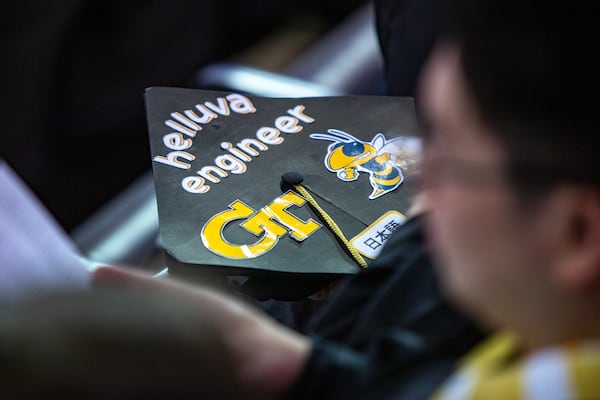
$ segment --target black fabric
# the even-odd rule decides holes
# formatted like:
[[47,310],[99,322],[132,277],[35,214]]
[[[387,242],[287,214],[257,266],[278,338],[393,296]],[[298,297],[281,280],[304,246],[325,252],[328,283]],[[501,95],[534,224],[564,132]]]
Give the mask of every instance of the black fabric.
[[289,394],[289,398],[331,399],[350,398],[375,398],[424,399],[449,375],[456,360],[483,338],[484,334],[468,319],[450,305],[439,290],[435,273],[424,244],[420,218],[408,220],[390,239],[376,263],[367,270],[345,281],[328,304],[309,325],[308,331],[313,341],[313,350],[302,375]]
[[387,88],[388,94],[400,96],[414,96],[415,88],[421,68],[433,43],[436,31],[433,22],[433,0],[375,0],[376,14],[376,26],[381,49],[384,58]]

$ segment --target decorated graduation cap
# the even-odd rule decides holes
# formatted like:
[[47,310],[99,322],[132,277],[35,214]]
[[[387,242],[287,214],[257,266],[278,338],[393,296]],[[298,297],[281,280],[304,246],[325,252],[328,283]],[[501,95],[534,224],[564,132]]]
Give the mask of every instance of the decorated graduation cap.
[[236,93],[189,89],[157,87],[147,89],[145,96],[162,245],[166,252],[170,271],[218,269],[234,274],[281,273],[330,276],[356,273],[374,260],[386,241],[403,222],[414,195],[414,172],[419,150],[418,128],[412,99],[381,96],[352,96],[309,98],[264,98]]

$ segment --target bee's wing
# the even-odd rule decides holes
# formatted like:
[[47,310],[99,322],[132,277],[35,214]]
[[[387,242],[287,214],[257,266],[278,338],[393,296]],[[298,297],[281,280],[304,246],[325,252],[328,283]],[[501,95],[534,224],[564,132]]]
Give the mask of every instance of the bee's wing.
[[395,138],[390,140],[386,142],[384,137],[380,134],[376,135],[381,136],[384,142],[379,146],[376,145],[375,142],[373,144],[378,151],[378,154],[384,154],[386,153],[394,155],[398,155],[402,154],[406,138],[402,137]]
[[398,137],[388,141],[379,151],[378,154],[390,154],[390,160],[400,167],[405,167],[416,162],[420,159],[421,151],[421,139],[416,137]]
[[371,141],[371,145],[375,148],[378,154],[382,154],[381,149],[386,146],[386,141],[385,136],[381,133],[379,133],[375,135]]

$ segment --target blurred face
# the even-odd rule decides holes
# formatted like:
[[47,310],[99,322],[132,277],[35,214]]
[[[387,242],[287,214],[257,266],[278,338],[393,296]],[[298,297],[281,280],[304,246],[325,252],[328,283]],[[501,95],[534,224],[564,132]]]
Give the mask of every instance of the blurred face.
[[423,183],[429,209],[426,219],[426,229],[443,285],[451,297],[470,311],[494,326],[512,324],[511,318],[519,318],[519,314],[526,312],[523,306],[536,291],[530,284],[532,278],[540,280],[537,268],[544,263],[543,252],[543,224],[538,224],[535,210],[523,211],[505,177],[506,157],[501,147],[490,133],[490,128],[479,119],[472,99],[465,85],[456,50],[448,46],[434,51],[421,82],[420,92],[427,132],[424,148]]

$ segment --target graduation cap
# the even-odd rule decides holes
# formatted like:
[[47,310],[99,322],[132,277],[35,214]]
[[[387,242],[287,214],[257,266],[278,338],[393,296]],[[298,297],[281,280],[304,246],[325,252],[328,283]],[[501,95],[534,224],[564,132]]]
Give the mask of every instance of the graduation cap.
[[266,98],[235,93],[192,89],[156,87],[147,89],[145,96],[162,245],[168,256],[169,271],[219,269],[231,274],[295,274],[299,276],[336,276],[356,273],[370,264],[390,236],[403,221],[415,193],[414,173],[420,147],[413,100],[409,98],[378,96],[351,96],[308,98]]

